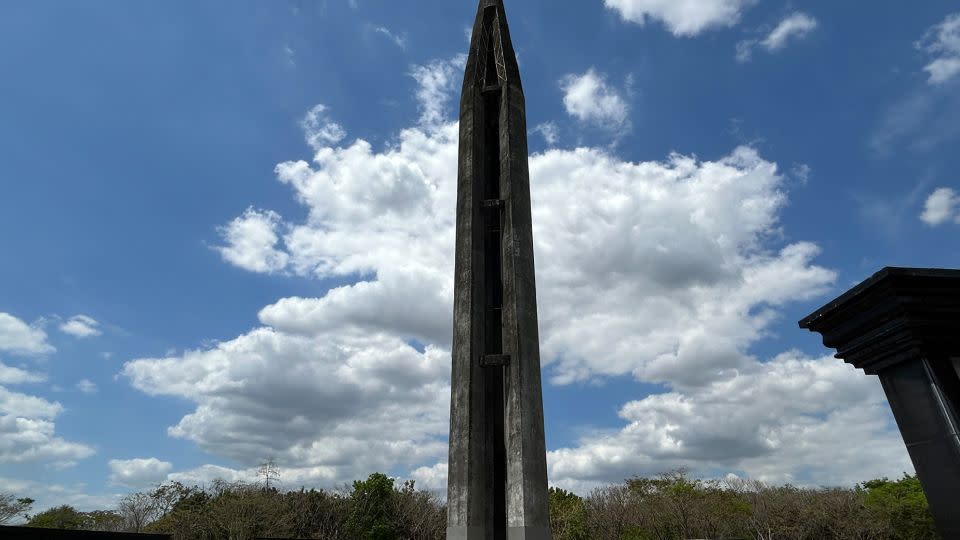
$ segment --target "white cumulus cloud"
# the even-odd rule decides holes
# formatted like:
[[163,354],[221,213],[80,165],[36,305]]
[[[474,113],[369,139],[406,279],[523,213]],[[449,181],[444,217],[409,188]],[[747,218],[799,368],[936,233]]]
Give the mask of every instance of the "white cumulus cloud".
[[85,394],[95,394],[98,390],[97,385],[88,379],[81,379],[76,385],[77,389],[81,392]]
[[124,460],[113,459],[108,462],[111,473],[109,479],[110,483],[117,486],[121,486],[133,489],[144,489],[166,480],[167,475],[172,469],[172,463],[152,458],[140,458]]
[[446,462],[420,467],[411,472],[411,477],[416,483],[416,488],[442,493],[445,497],[447,486],[448,466]]
[[44,375],[30,372],[25,370],[7,365],[0,361],[0,384],[8,384],[6,385],[43,382],[47,379]]
[[317,104],[308,112],[301,121],[301,126],[304,131],[305,140],[311,148],[318,149],[330,144],[336,144],[346,137],[346,132],[342,126],[330,120],[328,113],[328,107],[322,104]]
[[[208,485],[217,480],[229,482],[245,482],[252,483],[257,481],[257,467],[251,467],[244,469],[237,469],[215,465],[207,464],[189,470],[173,472],[167,475],[167,480],[180,482],[186,485]],[[286,469],[281,472],[281,481],[287,478]]]
[[[890,428],[891,416],[878,381],[831,357],[808,358],[791,351],[768,362],[745,365],[733,376],[716,378],[692,393],[674,392],[653,395],[624,405],[619,412],[627,426],[612,434],[594,434],[583,439],[578,447],[551,451],[548,457],[551,482],[581,490],[595,484],[633,475],[653,475],[679,467],[743,472],[751,477],[775,484],[789,483],[804,485],[851,485],[869,478],[912,469],[898,433]],[[868,444],[849,445],[849,440],[872,441]]]
[[644,25],[648,18],[660,21],[676,36],[694,36],[705,30],[720,27],[730,27],[737,23],[745,9],[754,4],[756,0],[604,0],[604,4],[607,8],[617,11],[623,20]]
[[121,495],[117,494],[90,495],[88,486],[82,482],[67,484],[55,483],[48,480],[42,481],[27,480],[8,477],[0,477],[0,484],[4,491],[27,495],[35,500],[33,510],[43,510],[63,505],[70,505],[83,512],[115,507]]
[[283,467],[305,471],[312,481],[333,485],[401,464],[413,465],[445,455],[446,416],[449,405],[449,352],[431,346],[422,354],[398,338],[381,332],[355,331],[342,327],[319,330],[316,337],[295,336],[264,327],[210,349],[189,352],[180,357],[136,360],[125,365],[123,372],[140,390],[155,395],[175,395],[195,401],[197,409],[168,430],[172,436],[194,441],[207,451],[252,466],[270,455]]
[[85,445],[67,441],[55,435],[55,426],[53,420],[63,409],[59,403],[48,401],[42,398],[14,392],[0,386],[0,463],[49,462],[56,466],[68,466],[93,454],[93,449]]
[[791,41],[803,39],[817,28],[819,23],[814,17],[802,12],[795,12],[783,19],[763,40],[752,39],[740,41],[736,47],[736,57],[738,61],[743,62],[749,61],[752,57],[753,51],[758,45],[770,52],[775,52],[781,50]]
[[[56,436],[54,420],[63,410],[62,405],[39,397],[12,391],[4,386],[0,386],[0,463],[46,462],[56,467],[70,466],[80,459],[86,458],[94,453],[93,449],[85,445],[68,441]],[[19,319],[6,313],[0,313],[0,352],[31,355],[53,353],[56,349],[48,343],[46,333],[40,328],[28,325]],[[0,385],[6,385],[40,382],[46,380],[45,376],[0,363]]]
[[538,125],[533,130],[541,135],[542,135],[546,143],[551,146],[559,142],[559,129],[555,122],[545,122]]
[[629,128],[629,118],[630,108],[620,91],[610,85],[607,81],[606,75],[592,68],[582,74],[571,74],[564,77],[561,81],[561,88],[564,93],[563,102],[567,113],[581,122],[588,123],[612,131],[622,131]]
[[[601,383],[616,378],[666,385],[663,394],[639,395],[621,408],[622,429],[550,452],[550,470],[555,481],[581,486],[684,464],[697,472],[716,468],[778,480],[850,482],[909,469],[909,462],[875,382],[836,360],[791,354],[758,359],[750,348],[769,333],[784,305],[826,293],[837,279],[835,273],[815,263],[819,247],[804,241],[785,242],[779,215],[787,200],[786,181],[778,166],[747,146],[706,161],[677,153],[660,161],[630,162],[605,149],[550,150],[530,157],[541,349],[546,384]],[[308,212],[303,222],[290,223],[282,240],[289,258],[288,270],[299,275],[348,282],[317,297],[282,298],[259,311],[261,328],[190,352],[127,362],[122,374],[146,394],[178,396],[194,403],[194,409],[169,428],[170,435],[195,442],[205,451],[241,464],[240,470],[211,465],[180,473],[184,478],[216,474],[244,477],[265,457],[274,456],[286,481],[330,486],[380,470],[413,478],[426,487],[443,486],[447,448],[458,138],[458,127],[444,107],[434,108],[424,98],[452,91],[448,64],[436,63],[416,69],[423,117],[381,150],[364,140],[317,148],[312,160],[278,164],[276,174]],[[856,465],[839,443],[853,433],[870,452],[868,463]],[[823,455],[840,452],[836,468],[823,464]]]
[[762,41],[762,45],[769,50],[773,51],[781,49],[792,39],[799,39],[804,37],[817,28],[818,24],[815,18],[805,13],[797,12],[790,15],[780,22],[776,28]]
[[933,59],[923,68],[929,75],[928,83],[935,85],[941,84],[951,80],[960,73],[960,13],[955,13],[948,16],[940,23],[929,29],[921,41],[917,43],[917,47],[927,52]]
[[466,60],[466,56],[459,56],[451,60],[438,60],[426,65],[414,66],[410,74],[418,84],[416,95],[421,114],[420,124],[427,129],[435,129],[446,122],[449,112],[449,103],[451,99],[451,92],[462,79],[462,70]]
[[920,217],[923,222],[930,226],[937,226],[952,221],[960,224],[960,196],[953,189],[944,187],[936,189],[927,199],[925,203],[924,210]]
[[0,388],[0,412],[8,415],[29,418],[53,418],[59,414],[63,409],[59,403],[51,402],[39,397],[13,392],[1,387]]
[[0,312],[0,351],[18,354],[46,354],[56,352],[55,348],[47,342],[47,336],[43,329],[38,327],[29,325],[11,314]]
[[102,335],[102,331],[99,329],[100,323],[91,317],[81,314],[72,317],[60,325],[60,330],[63,332],[78,338],[85,338],[98,336]]
[[280,216],[275,212],[257,210],[249,207],[243,214],[218,230],[226,245],[217,248],[224,260],[248,271],[268,274],[282,272],[287,266],[289,259],[288,253],[278,248],[280,238],[277,231],[282,225]]

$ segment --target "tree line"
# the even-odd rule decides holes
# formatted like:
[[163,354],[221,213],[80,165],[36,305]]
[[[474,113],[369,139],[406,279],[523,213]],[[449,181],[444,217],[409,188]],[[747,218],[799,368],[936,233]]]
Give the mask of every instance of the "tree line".
[[[931,540],[939,539],[918,479],[910,474],[894,481],[885,478],[866,482],[851,488],[803,488],[791,486],[768,486],[759,481],[734,479],[708,481],[690,478],[684,471],[677,471],[650,478],[631,478],[622,483],[595,488],[586,498],[555,487],[549,491],[551,529],[555,540],[682,540],[686,539],[769,540]],[[115,509],[81,512],[70,506],[59,506],[33,515],[29,513],[33,500],[0,493],[0,525],[22,515],[29,527],[167,533],[177,540],[245,540],[257,537],[344,540],[444,540],[447,510],[436,495],[416,488],[413,481],[400,483],[379,472],[342,489],[285,491],[270,485],[271,475],[260,483],[214,481],[208,488],[167,481],[152,490],[125,495]]]

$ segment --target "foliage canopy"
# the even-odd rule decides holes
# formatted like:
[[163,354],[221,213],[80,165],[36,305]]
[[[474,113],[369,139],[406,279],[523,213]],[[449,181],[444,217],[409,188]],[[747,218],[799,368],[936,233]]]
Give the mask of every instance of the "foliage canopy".
[[[934,540],[938,538],[919,480],[910,474],[895,482],[885,478],[868,481],[852,489],[769,486],[757,481],[736,479],[704,480],[691,478],[682,470],[650,478],[633,477],[619,484],[597,487],[586,498],[557,487],[549,490],[550,519],[554,540],[677,540],[691,538],[773,540]],[[411,480],[401,484],[384,474],[376,473],[339,491],[308,490],[282,491],[264,482],[251,484],[217,481],[205,489],[170,481],[148,492],[129,494],[120,501],[116,510],[81,512],[70,506],[58,506],[30,517],[28,526],[113,531],[165,532],[180,540],[243,540],[258,537],[345,540],[444,540],[447,510],[433,493],[417,489]],[[32,501],[3,494],[0,508],[14,508],[23,513]]]

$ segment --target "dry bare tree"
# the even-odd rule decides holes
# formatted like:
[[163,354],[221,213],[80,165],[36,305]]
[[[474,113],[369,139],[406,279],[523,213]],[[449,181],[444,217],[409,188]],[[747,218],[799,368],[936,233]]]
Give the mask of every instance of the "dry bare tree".
[[117,509],[118,514],[122,517],[125,531],[138,533],[142,532],[147,525],[157,517],[156,513],[157,509],[156,502],[149,494],[141,492],[131,493],[123,497],[118,504]]
[[636,506],[631,504],[632,498],[629,488],[623,484],[599,487],[593,490],[585,502],[587,510],[587,524],[592,539],[599,540],[620,540],[627,532],[631,522],[635,523],[639,517]]
[[268,489],[271,487],[271,483],[278,484],[281,476],[279,469],[274,459],[270,458],[260,463],[257,473],[257,477],[262,479],[264,486]]
[[13,494],[0,492],[0,525],[6,523],[17,516],[24,516],[29,510],[34,502],[34,499],[24,498],[16,498]]
[[424,490],[416,490],[414,481],[408,480],[401,487],[394,498],[394,513],[398,517],[400,533],[403,538],[410,540],[442,540],[446,533],[446,508],[442,505],[434,494]]

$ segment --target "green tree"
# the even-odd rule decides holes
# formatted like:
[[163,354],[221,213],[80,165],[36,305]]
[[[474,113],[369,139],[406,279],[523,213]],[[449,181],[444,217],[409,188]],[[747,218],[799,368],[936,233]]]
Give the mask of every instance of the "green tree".
[[919,479],[915,476],[904,473],[904,477],[896,482],[885,478],[873,480],[863,483],[861,489],[866,490],[865,503],[868,508],[876,511],[888,520],[896,540],[907,539],[916,540],[939,539],[933,518],[929,511],[928,504]]
[[698,508],[698,504],[703,497],[701,481],[697,479],[692,480],[688,479],[686,470],[678,470],[661,474],[655,482],[658,492],[663,498],[664,517],[669,520],[676,535],[681,538],[689,538],[694,536],[694,519]]
[[587,510],[583,499],[575,494],[559,488],[550,488],[548,493],[551,528],[554,540],[585,540],[589,538],[587,526]]
[[35,501],[29,498],[17,498],[13,495],[8,493],[0,493],[0,526],[17,516],[26,514]]
[[350,499],[350,512],[346,527],[354,534],[366,540],[392,540],[396,537],[395,518],[393,510],[395,493],[394,480],[381,473],[375,473],[370,475],[366,481],[354,481]]
[[210,509],[211,495],[196,486],[189,488],[180,489],[182,484],[174,483],[161,485],[150,495],[155,499],[162,512],[157,520],[144,527],[144,532],[156,532],[172,534],[176,539],[213,538],[213,521],[210,515]]
[[153,504],[158,518],[166,515],[170,512],[181,502],[200,490],[197,486],[192,487],[188,487],[181,483],[176,481],[172,481],[158,485],[149,495],[154,502]]
[[208,514],[218,533],[217,537],[229,540],[244,540],[261,536],[279,536],[274,529],[279,510],[274,503],[277,492],[273,490],[266,490],[258,486],[249,484],[220,482],[214,485],[215,492],[208,508]]
[[705,493],[701,480],[689,480],[684,469],[661,474],[656,478],[633,478],[626,481],[627,488],[635,509],[629,538],[642,538],[665,539],[698,537],[697,532],[704,513]]
[[280,500],[285,516],[284,522],[285,528],[284,535],[295,538],[321,538],[329,540],[339,540],[347,538],[345,526],[348,516],[349,500],[344,496],[313,489],[308,491],[302,488],[298,491],[285,493]]
[[73,506],[63,505],[64,506],[55,507],[35,515],[30,518],[27,524],[28,527],[76,530],[84,529],[87,524],[87,517],[84,513],[77,511]]

